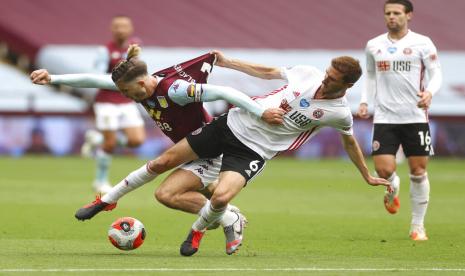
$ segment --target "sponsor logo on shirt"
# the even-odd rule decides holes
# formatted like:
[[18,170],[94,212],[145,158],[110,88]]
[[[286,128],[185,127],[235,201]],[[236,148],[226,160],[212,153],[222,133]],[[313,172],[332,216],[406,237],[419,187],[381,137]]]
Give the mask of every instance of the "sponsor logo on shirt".
[[395,53],[397,50],[398,49],[394,46],[390,46],[389,48],[388,46],[388,52],[391,54]]
[[300,96],[300,92],[296,91],[293,91],[294,98],[295,96],[296,98]]
[[381,49],[378,49],[376,53],[378,55],[382,53]]
[[410,48],[404,48],[403,53],[406,55],[408,55],[412,54],[412,49]]
[[294,111],[289,117],[293,122],[302,127],[306,126],[307,124],[311,123],[312,120],[303,114],[298,111]]
[[305,108],[309,107],[310,105],[310,103],[305,99],[301,99],[300,103],[300,107]]

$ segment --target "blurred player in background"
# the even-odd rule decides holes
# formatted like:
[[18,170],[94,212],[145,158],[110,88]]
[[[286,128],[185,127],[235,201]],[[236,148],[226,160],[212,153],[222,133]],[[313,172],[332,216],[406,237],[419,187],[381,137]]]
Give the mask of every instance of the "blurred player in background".
[[[88,130],[85,135],[85,142],[81,149],[83,155],[89,157],[94,157],[96,161],[96,173],[93,186],[96,191],[102,193],[106,193],[111,187],[108,180],[109,168],[111,163],[112,155],[117,146],[126,147],[136,147],[142,144],[145,138],[144,122],[136,104],[134,101],[117,92],[111,90],[103,89],[98,91],[93,105],[94,109],[97,131],[93,130]],[[114,17],[111,22],[111,31],[113,40],[107,43],[104,47],[100,47],[98,57],[96,61],[96,68],[99,73],[109,73],[121,61],[126,57],[126,53],[129,45],[136,42],[134,38],[131,37],[133,33],[133,25],[131,19],[126,16],[120,15]],[[119,133],[120,129],[123,133]]]
[[[416,33],[408,29],[408,23],[413,15],[413,4],[408,0],[387,0],[384,6],[384,17],[388,32],[374,38],[368,42],[366,47],[367,79],[366,87],[363,91],[358,115],[363,118],[368,118],[367,107],[368,93],[374,93],[374,129],[372,149],[373,158],[377,174],[391,182],[391,187],[385,192],[384,203],[388,212],[393,214],[397,212],[400,207],[399,197],[400,179],[396,173],[396,164],[395,155],[401,145],[408,160],[410,171],[410,195],[412,210],[412,217],[409,235],[414,240],[428,240],[423,223],[429,201],[430,185],[426,168],[429,156],[433,154],[427,111],[431,103],[432,97],[440,88],[442,76],[436,48],[430,38]],[[429,76],[429,82],[425,82],[425,69]]]

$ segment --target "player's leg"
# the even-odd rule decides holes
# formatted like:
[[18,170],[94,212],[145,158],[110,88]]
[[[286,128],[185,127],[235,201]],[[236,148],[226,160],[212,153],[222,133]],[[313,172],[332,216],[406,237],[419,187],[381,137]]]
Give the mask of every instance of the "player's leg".
[[429,200],[430,184],[426,170],[428,160],[428,156],[412,156],[408,158],[410,170],[410,195],[412,210],[412,216],[410,233],[410,237],[414,240],[427,240],[428,238],[425,231],[424,224],[424,220],[427,210]]
[[86,156],[93,156],[96,162],[95,177],[93,184],[94,190],[100,193],[105,193],[112,187],[109,183],[109,168],[111,164],[112,154],[116,146],[116,138],[118,126],[118,110],[115,104],[101,103],[95,103],[94,105],[95,121],[98,131],[92,130],[88,130],[86,133],[85,142],[81,149],[81,153]]
[[400,140],[398,137],[397,125],[389,124],[375,124],[374,128],[372,150],[373,159],[376,171],[378,176],[388,180],[391,184],[391,186],[387,188],[383,200],[385,208],[390,214],[396,214],[400,207],[399,193],[400,189],[400,179],[396,172],[396,154],[399,148]]
[[201,179],[188,170],[178,168],[174,171],[166,178],[163,181],[157,188],[155,192],[155,196],[158,201],[169,208],[175,209],[194,214],[198,214],[201,209],[206,203],[207,199],[204,195],[198,192],[200,190],[205,186],[202,184]]
[[429,127],[427,123],[421,123],[419,124],[410,124],[406,125],[403,131],[403,139],[402,143],[407,157],[410,170],[410,197],[412,209],[412,213],[411,228],[409,233],[411,238],[414,240],[427,240],[428,238],[425,231],[424,224],[424,220],[427,210],[429,200],[430,186],[427,171],[427,167],[429,156],[433,154],[433,150],[431,144],[431,138],[429,132]]
[[[202,238],[208,226],[218,221],[223,219],[225,224],[230,224],[228,225],[223,225],[225,233],[233,231],[237,228],[238,233],[241,237],[235,244],[231,244],[231,246],[239,246],[242,240],[242,233],[244,220],[242,215],[230,212],[227,212],[228,203],[237,195],[245,184],[246,180],[242,175],[236,172],[228,171],[220,174],[218,185],[213,193],[211,200],[206,202],[205,206],[201,209],[199,218],[194,223],[185,241],[181,244],[180,251],[181,255],[186,256],[191,256],[197,252]],[[229,217],[227,219],[223,218],[225,214]],[[234,223],[238,225],[238,227],[233,227]]]
[[76,212],[75,217],[80,220],[85,220],[91,218],[101,211],[106,210],[107,206],[111,206],[115,207],[118,200],[126,194],[155,179],[158,175],[167,171],[181,164],[199,158],[192,150],[185,138],[166,151],[159,157],[149,162],[138,169],[132,172],[125,178],[116,185],[111,188],[101,199],[98,199],[92,203],[81,208]]

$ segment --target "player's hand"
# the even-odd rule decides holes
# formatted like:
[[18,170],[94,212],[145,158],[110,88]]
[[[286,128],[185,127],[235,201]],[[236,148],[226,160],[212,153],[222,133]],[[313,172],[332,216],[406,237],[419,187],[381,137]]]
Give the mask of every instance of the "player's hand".
[[385,179],[371,176],[370,174],[366,180],[366,181],[369,185],[376,186],[380,186],[380,185],[388,187],[391,185],[389,181]]
[[51,78],[47,70],[45,69],[34,70],[30,75],[30,78],[33,83],[42,85],[49,84],[51,80]]
[[361,103],[359,106],[359,108],[356,115],[361,118],[364,119],[366,119],[370,117],[370,115],[368,113],[368,105],[365,103]]
[[270,124],[277,125],[283,124],[284,120],[283,117],[285,113],[285,112],[283,109],[279,108],[269,108],[265,110],[261,118],[266,122]]
[[213,54],[216,56],[216,60],[215,65],[221,67],[226,67],[228,65],[229,61],[222,52],[217,50],[214,50],[210,53]]
[[417,104],[417,105],[419,108],[428,109],[431,104],[432,98],[432,96],[431,92],[427,91],[422,91],[417,93],[417,96],[421,98],[420,99]]

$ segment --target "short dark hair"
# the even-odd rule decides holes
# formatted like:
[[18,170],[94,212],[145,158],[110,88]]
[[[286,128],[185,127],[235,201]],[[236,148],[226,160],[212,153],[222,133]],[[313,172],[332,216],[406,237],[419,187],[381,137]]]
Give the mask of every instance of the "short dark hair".
[[343,74],[343,79],[345,83],[349,84],[349,83],[353,84],[358,81],[362,74],[362,70],[359,61],[349,56],[342,56],[332,59],[331,64],[331,66],[339,72]]
[[387,0],[384,6],[386,6],[388,4],[399,4],[404,6],[405,13],[408,13],[413,12],[413,5],[411,1],[409,0]]

